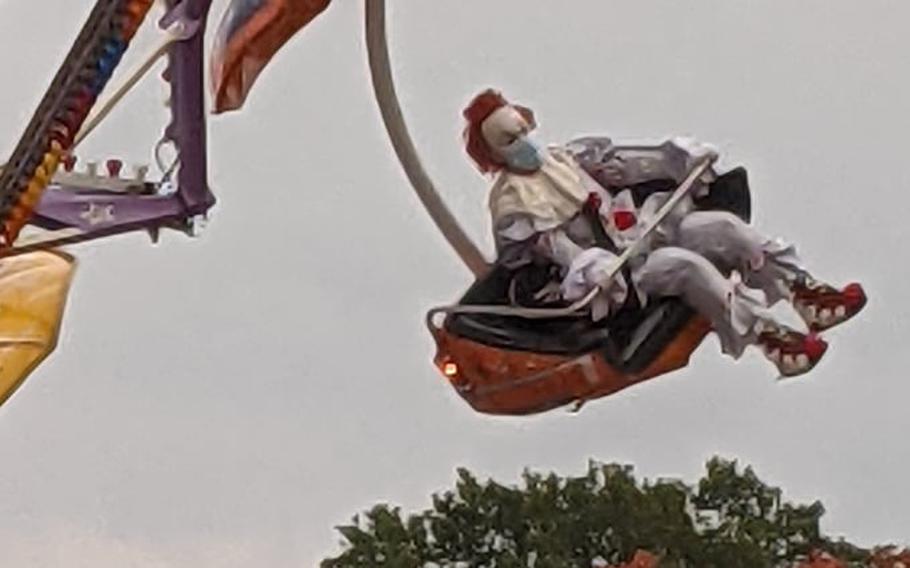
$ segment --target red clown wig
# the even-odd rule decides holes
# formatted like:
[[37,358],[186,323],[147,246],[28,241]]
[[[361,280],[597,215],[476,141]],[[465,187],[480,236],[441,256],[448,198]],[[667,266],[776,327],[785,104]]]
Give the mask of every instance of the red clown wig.
[[463,110],[463,117],[467,122],[464,132],[466,151],[481,173],[490,174],[500,171],[504,166],[494,156],[492,150],[483,135],[481,127],[483,123],[493,112],[505,106],[513,106],[528,122],[533,128],[536,124],[533,113],[529,108],[510,104],[501,93],[492,89],[487,89],[474,97],[467,107]]

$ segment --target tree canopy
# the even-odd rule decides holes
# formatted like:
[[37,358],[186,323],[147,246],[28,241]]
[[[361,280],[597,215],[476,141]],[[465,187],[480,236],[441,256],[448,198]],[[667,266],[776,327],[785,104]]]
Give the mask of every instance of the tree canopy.
[[380,503],[339,529],[344,552],[321,563],[322,568],[384,567],[457,568],[611,568],[694,567],[703,568],[770,567],[839,568],[863,566],[910,568],[910,554],[889,547],[870,551],[822,534],[819,523],[825,511],[821,502],[798,504],[785,501],[779,488],[763,483],[750,467],[740,468],[736,462],[715,458],[707,463],[705,474],[693,487],[677,480],[638,481],[631,467],[591,462],[584,476],[570,477],[526,471],[519,486],[506,486],[491,480],[480,482],[471,472],[460,468],[454,489],[432,496],[432,509],[404,516],[399,507]]

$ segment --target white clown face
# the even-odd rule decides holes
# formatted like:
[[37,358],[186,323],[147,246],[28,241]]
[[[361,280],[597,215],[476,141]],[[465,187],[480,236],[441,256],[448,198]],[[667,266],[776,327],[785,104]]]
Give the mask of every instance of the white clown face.
[[539,150],[535,144],[529,139],[528,135],[535,127],[515,107],[508,105],[496,110],[482,123],[481,128],[482,135],[492,150],[494,157],[514,170],[532,172],[540,168],[541,160]]
[[527,135],[533,128],[524,117],[515,107],[508,105],[500,108],[493,112],[481,125],[481,131],[485,140],[495,152],[513,143],[517,139]]

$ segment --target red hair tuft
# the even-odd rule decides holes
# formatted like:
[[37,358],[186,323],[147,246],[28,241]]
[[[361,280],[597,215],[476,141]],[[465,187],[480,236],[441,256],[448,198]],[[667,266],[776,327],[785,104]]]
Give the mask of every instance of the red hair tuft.
[[502,169],[502,165],[496,162],[489,146],[482,134],[481,125],[490,115],[498,109],[508,105],[508,101],[499,92],[492,89],[487,89],[474,97],[462,114],[467,123],[464,132],[466,151],[477,167],[484,174],[493,173]]

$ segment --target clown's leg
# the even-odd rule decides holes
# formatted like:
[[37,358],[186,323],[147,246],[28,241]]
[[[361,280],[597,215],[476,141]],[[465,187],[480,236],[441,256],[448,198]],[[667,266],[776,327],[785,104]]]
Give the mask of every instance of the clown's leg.
[[709,321],[720,339],[723,351],[735,358],[739,357],[747,345],[756,344],[762,347],[764,352],[784,376],[795,376],[811,370],[823,356],[827,345],[814,335],[804,335],[789,328],[768,311],[764,295],[727,279],[708,259],[690,250],[677,247],[666,247],[652,251],[642,266],[633,270],[633,280],[640,291],[650,297],[673,296],[679,297]]
[[817,332],[841,323],[854,316],[865,306],[866,297],[860,284],[854,283],[839,290],[827,284],[815,280],[804,267],[793,246],[766,237],[736,216],[726,212],[707,211],[691,213],[680,224],[676,240],[678,245],[703,255],[719,265],[740,271],[748,285],[763,290],[771,304],[784,300],[791,301],[810,329]]

